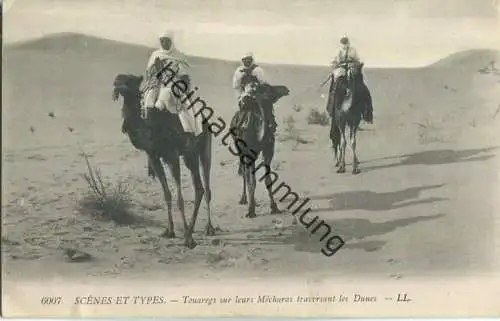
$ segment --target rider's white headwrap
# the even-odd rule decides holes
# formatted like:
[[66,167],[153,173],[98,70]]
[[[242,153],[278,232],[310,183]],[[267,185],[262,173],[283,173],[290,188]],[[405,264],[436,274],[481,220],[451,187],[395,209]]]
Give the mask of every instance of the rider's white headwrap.
[[[342,46],[349,46],[350,44],[350,40],[347,34],[344,34],[340,39],[340,44],[341,42]],[[346,43],[344,44],[343,42],[345,41]]]
[[245,53],[245,55],[243,55],[242,59],[247,58],[251,58],[253,59],[254,57],[252,52],[249,52]]
[[159,39],[165,38],[169,38],[171,41],[171,46],[167,51],[161,47],[153,52],[148,61],[146,69],[149,69],[153,65],[154,61],[157,57],[161,59],[169,59],[177,61],[180,65],[179,75],[187,73],[187,69],[189,66],[187,59],[184,54],[177,49],[174,41],[175,33],[173,30],[166,29],[158,34]]
[[159,39],[166,38],[168,38],[172,40],[173,41],[175,34],[173,30],[165,30],[161,32],[160,32],[158,36]]

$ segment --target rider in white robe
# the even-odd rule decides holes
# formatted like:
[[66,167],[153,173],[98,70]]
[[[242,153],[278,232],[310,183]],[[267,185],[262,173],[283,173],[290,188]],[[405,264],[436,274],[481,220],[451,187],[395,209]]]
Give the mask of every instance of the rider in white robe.
[[[144,99],[143,103],[147,114],[151,108],[166,109],[172,113],[177,114],[186,133],[192,133],[196,136],[202,132],[200,117],[194,116],[194,110],[185,108],[190,104],[190,100],[185,98],[185,95],[189,93],[190,87],[189,64],[185,55],[174,46],[174,35],[172,31],[168,31],[159,35],[160,44],[160,48],[155,50],[151,55],[146,65],[145,78],[146,87],[144,91]],[[153,75],[153,66],[159,60],[163,65],[167,64],[169,71],[165,71],[167,78],[171,76],[171,81],[160,81],[155,73]],[[184,93],[177,93],[183,96],[179,99],[175,99],[175,95],[172,92],[172,83],[177,80],[181,80],[187,85]]]
[[[356,63],[360,65],[361,61],[357,51],[351,44],[347,36],[343,36],[340,40],[341,47],[331,63],[331,67],[333,68],[332,85],[337,80],[339,76],[346,76],[346,68],[342,64],[351,63]],[[371,95],[368,89],[364,83],[363,84],[362,92],[366,97],[368,103],[365,110],[363,113],[363,118],[366,122],[371,123],[373,122],[373,107]],[[349,89],[347,89],[347,95],[350,95]]]
[[253,54],[251,53],[246,53],[242,58],[242,63],[235,71],[233,75],[233,87],[237,101],[239,107],[242,99],[246,94],[245,90],[247,83],[254,80],[262,84],[267,82],[264,71],[261,67],[255,64]]

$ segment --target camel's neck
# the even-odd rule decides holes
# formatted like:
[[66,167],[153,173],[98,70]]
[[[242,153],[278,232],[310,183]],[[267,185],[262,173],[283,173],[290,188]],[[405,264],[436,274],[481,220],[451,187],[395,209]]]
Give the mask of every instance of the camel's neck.
[[124,120],[124,125],[126,128],[126,132],[132,144],[138,149],[145,150],[147,151],[151,149],[151,142],[147,133],[149,129],[145,121],[141,116],[140,98],[136,96],[128,95],[123,97],[124,99],[123,103],[122,112]]
[[[247,146],[243,149],[247,155],[251,150],[253,154],[254,152],[260,152],[262,142],[271,117],[272,107],[268,102],[260,101],[254,101],[252,105],[247,106],[248,110],[247,119],[247,126],[243,129],[241,129],[241,139],[245,142]],[[263,116],[263,123],[259,121]]]
[[132,95],[125,95],[124,94],[123,99],[124,97],[122,110],[123,112],[123,116],[126,121],[134,123],[137,122],[143,121],[140,114],[141,110],[140,102],[140,98],[138,96]]

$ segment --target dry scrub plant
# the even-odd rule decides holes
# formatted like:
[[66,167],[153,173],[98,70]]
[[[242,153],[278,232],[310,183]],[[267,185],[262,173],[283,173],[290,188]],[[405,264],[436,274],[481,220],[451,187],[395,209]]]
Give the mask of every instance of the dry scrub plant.
[[87,183],[88,190],[86,195],[80,202],[80,209],[84,212],[90,213],[95,218],[107,221],[113,221],[119,224],[130,224],[136,221],[135,215],[131,212],[132,204],[128,187],[124,182],[119,182],[115,184],[104,183],[100,169],[92,166],[86,153],[81,152],[86,162],[87,171],[83,176]]
[[311,109],[307,118],[307,123],[310,124],[325,126],[329,125],[329,117],[327,113],[325,112],[320,112],[318,109],[315,108]]

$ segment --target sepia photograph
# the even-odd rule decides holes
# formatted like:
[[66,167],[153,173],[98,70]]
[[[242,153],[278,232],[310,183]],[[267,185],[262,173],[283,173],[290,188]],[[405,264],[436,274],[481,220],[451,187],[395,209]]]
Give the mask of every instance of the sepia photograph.
[[2,200],[1,219],[2,313],[5,317],[280,316],[327,317],[500,316],[500,263],[500,2],[496,0],[154,0],[3,0],[2,5]]

